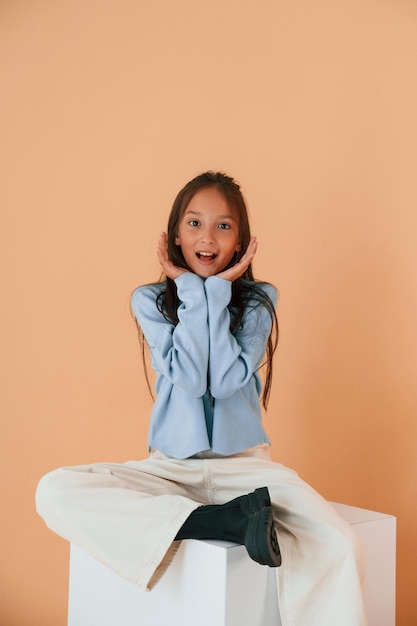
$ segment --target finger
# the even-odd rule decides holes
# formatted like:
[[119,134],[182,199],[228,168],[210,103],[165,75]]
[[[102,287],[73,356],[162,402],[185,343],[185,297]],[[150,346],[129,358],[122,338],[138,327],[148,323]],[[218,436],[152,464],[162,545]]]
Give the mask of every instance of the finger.
[[255,237],[251,237],[247,250],[248,253],[254,255],[256,252],[258,246],[258,242],[257,237],[253,236]]
[[162,251],[166,251],[167,249],[167,238],[166,233],[162,232],[161,232],[158,239],[158,248],[162,250]]
[[159,235],[157,251],[158,257],[161,261],[163,259],[166,263],[169,259],[168,254],[167,242],[167,238],[166,234],[163,232]]
[[249,243],[249,244],[245,253],[240,260],[240,263],[249,265],[255,255],[257,250],[258,244],[256,237],[253,237]]

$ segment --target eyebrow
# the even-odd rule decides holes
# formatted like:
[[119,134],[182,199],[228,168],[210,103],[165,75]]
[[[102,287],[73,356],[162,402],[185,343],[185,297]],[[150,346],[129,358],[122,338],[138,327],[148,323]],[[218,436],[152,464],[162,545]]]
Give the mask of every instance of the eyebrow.
[[[192,210],[186,210],[184,214],[185,215],[194,215],[198,217],[202,217],[200,216],[203,215],[203,213],[194,211]],[[235,221],[236,221],[234,217],[231,215],[222,215],[217,217],[219,218],[217,219],[229,219]]]

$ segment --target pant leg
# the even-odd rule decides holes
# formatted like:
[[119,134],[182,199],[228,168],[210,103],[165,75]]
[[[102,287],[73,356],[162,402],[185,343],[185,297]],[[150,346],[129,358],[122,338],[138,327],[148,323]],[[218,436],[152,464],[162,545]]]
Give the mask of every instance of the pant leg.
[[61,468],[50,473],[42,478],[37,488],[36,499],[37,510],[49,528],[108,566],[125,578],[145,589],[150,589],[160,577],[175,553],[178,543],[173,541],[180,527],[195,508],[208,502],[206,483],[201,460],[176,461],[155,455],[143,461],[135,461],[122,464],[100,464]]
[[271,497],[282,556],[282,565],[277,570],[279,601],[282,622],[283,626],[366,626],[367,622],[363,602],[362,588],[363,568],[363,552],[361,544],[348,523],[339,516],[332,506],[307,484],[293,471],[277,463],[270,461],[268,451],[260,450],[253,456],[240,455],[227,459],[213,459],[210,463],[213,502],[221,503],[261,486],[268,486]]

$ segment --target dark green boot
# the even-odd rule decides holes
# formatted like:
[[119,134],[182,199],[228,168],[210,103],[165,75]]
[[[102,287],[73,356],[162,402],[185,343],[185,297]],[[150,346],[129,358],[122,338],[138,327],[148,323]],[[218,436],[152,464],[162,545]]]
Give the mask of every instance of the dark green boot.
[[273,513],[269,493],[267,487],[257,489],[252,493],[238,497],[222,505],[208,505],[197,508],[188,518],[177,534],[176,539],[217,539],[231,541],[245,546],[250,557],[259,563],[273,567],[281,566],[281,556],[274,524]]

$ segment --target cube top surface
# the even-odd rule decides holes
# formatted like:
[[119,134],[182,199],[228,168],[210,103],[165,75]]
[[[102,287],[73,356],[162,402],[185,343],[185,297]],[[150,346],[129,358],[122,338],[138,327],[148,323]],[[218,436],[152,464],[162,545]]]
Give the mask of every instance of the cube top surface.
[[364,523],[386,519],[395,519],[395,517],[391,515],[369,510],[355,507],[349,505],[331,502],[332,505],[341,516],[351,525]]

